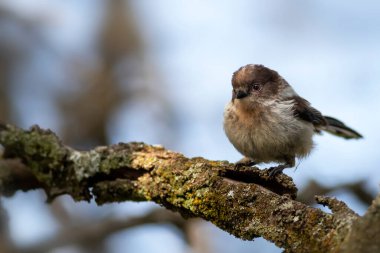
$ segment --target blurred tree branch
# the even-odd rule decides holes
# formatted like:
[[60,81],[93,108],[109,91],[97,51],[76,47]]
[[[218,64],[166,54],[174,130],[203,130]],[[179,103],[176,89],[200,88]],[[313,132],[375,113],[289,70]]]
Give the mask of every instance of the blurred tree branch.
[[[143,97],[150,102],[144,104],[147,109],[151,109],[156,105],[164,109],[153,112],[170,128],[170,119],[163,116],[169,114],[171,110],[167,105],[166,99],[157,84],[162,82],[158,76],[153,65],[145,55],[145,46],[131,7],[129,1],[119,0],[105,1],[104,16],[99,28],[95,53],[97,61],[92,64],[71,59],[67,64],[69,68],[69,75],[77,78],[76,88],[59,94],[56,101],[62,116],[62,139],[73,147],[82,148],[97,145],[105,145],[109,143],[109,135],[110,125],[115,114],[127,103],[133,104],[138,96],[140,103]],[[155,79],[153,84],[150,79]]]
[[26,247],[25,249],[16,249],[17,253],[36,253],[51,252],[53,249],[69,245],[91,245],[95,242],[101,242],[110,235],[121,230],[132,228],[143,225],[152,224],[165,224],[165,223],[174,225],[184,232],[186,224],[186,221],[177,214],[160,209],[156,209],[144,215],[138,217],[122,218],[113,218],[111,217],[95,222],[94,221],[81,223],[66,227],[54,238],[50,238],[44,242],[40,242],[33,246]]
[[120,106],[123,102],[127,101],[132,94],[123,90],[123,80],[116,75],[116,69],[126,58],[141,61],[143,49],[139,33],[132,16],[127,14],[128,9],[125,5],[129,2],[118,0],[106,2],[105,15],[104,19],[100,27],[97,52],[100,59],[98,64],[94,67],[86,71],[79,66],[79,71],[77,66],[73,69],[75,76],[79,77],[82,88],[70,94],[69,99],[67,96],[59,97],[59,105],[65,119],[63,131],[64,140],[76,146],[85,147],[92,144],[99,145],[104,145],[108,143],[107,134],[107,126],[109,119]]
[[317,195],[324,195],[335,191],[342,190],[346,190],[350,192],[360,200],[360,201],[369,206],[372,202],[375,197],[371,192],[366,189],[364,179],[356,182],[339,184],[331,187],[324,186],[312,179],[303,190],[303,191],[298,194],[297,199],[298,200],[303,203],[309,204],[313,203],[315,199],[314,196]]
[[[188,158],[159,146],[152,146],[141,143],[120,143],[116,145],[99,147],[89,151],[78,151],[62,144],[55,134],[48,130],[43,130],[36,126],[26,131],[10,125],[0,125],[0,142],[4,148],[3,160],[18,158],[38,182],[37,186],[43,188],[50,201],[60,194],[68,194],[78,201],[95,199],[98,204],[130,200],[135,201],[153,201],[186,217],[200,217],[213,223],[222,229],[242,239],[249,240],[261,236],[290,252],[353,252],[348,245],[355,244],[356,252],[379,252],[380,242],[373,239],[379,234],[380,224],[379,196],[373,203],[365,215],[360,217],[347,207],[345,203],[329,197],[318,197],[316,202],[329,206],[333,213],[327,213],[294,200],[297,190],[290,177],[281,174],[272,179],[268,175],[268,171],[255,168],[237,168],[225,161],[211,161],[201,158]],[[9,194],[14,190],[8,182],[7,175],[13,175],[6,170],[13,170],[11,166],[1,166],[0,186]]]
[[[11,252],[11,251],[13,248],[13,246],[9,237],[8,228],[8,217],[2,205],[1,200],[0,201],[0,252],[4,253]],[[1,197],[1,193],[0,191],[0,195]]]

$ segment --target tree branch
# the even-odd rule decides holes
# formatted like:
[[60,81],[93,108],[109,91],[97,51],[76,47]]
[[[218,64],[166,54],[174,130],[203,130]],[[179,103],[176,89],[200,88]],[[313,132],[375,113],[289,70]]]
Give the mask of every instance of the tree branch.
[[[98,204],[130,200],[135,201],[153,201],[186,217],[200,217],[213,223],[222,229],[242,239],[249,240],[261,236],[290,252],[336,252],[349,233],[353,223],[361,219],[343,203],[328,199],[320,199],[320,202],[328,205],[335,211],[332,215],[294,200],[297,190],[291,178],[282,173],[273,179],[269,178],[268,171],[255,168],[238,168],[225,161],[211,161],[198,157],[189,159],[180,154],[167,150],[160,146],[152,146],[141,143],[122,143],[106,147],[99,147],[89,151],[78,151],[63,145],[53,132],[47,130],[43,130],[36,126],[27,131],[8,125],[1,125],[0,130],[0,142],[4,148],[4,159],[20,158],[47,194],[49,201],[62,194],[69,194],[75,200],[89,200],[94,198]],[[8,179],[0,177],[0,185]]]

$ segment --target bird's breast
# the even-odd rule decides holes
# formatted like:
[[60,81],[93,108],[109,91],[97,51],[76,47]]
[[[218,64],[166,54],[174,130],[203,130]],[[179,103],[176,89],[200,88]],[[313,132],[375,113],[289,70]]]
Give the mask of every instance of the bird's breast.
[[245,156],[252,158],[259,162],[281,161],[283,157],[287,155],[306,156],[310,151],[312,147],[312,142],[313,128],[311,124],[301,121],[293,116],[292,102],[275,103],[253,107],[249,110],[245,110],[238,105],[231,102],[225,107],[224,122],[224,127],[227,137],[237,150]]

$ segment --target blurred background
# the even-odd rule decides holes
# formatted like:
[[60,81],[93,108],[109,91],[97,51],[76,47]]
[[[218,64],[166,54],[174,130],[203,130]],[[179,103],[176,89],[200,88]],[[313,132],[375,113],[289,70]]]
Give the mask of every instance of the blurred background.
[[[299,200],[314,206],[313,195],[328,194],[343,200],[359,214],[363,214],[372,199],[379,192],[380,172],[379,126],[380,90],[380,3],[374,0],[362,1],[325,0],[261,1],[242,1],[110,0],[0,0],[0,121],[10,122],[24,128],[36,124],[53,130],[69,145],[82,149],[119,142],[142,141],[152,144],[159,144],[188,156],[202,156],[209,159],[236,161],[242,157],[228,141],[222,129],[223,110],[231,95],[231,74],[241,66],[250,63],[260,63],[276,70],[303,96],[325,114],[337,117],[364,135],[364,140],[346,141],[327,135],[315,136],[316,148],[310,157],[297,163],[297,169],[286,170],[300,189]],[[58,197],[51,205],[46,205],[43,191],[33,191],[2,199],[0,208],[4,208],[9,220],[1,235],[18,252],[88,253],[93,252],[163,252],[167,253],[198,252],[282,252],[276,246],[262,239],[248,242],[237,239],[208,223],[198,220],[185,220],[151,203],[119,203],[99,207],[92,203],[75,203],[67,196]]]

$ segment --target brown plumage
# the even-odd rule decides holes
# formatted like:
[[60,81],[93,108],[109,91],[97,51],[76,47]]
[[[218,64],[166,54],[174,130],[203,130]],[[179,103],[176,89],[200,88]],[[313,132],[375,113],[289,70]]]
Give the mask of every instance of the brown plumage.
[[262,65],[249,64],[237,70],[233,75],[232,80],[233,92],[231,102],[226,105],[224,116],[224,128],[227,136],[236,149],[245,156],[237,165],[250,165],[258,163],[277,162],[282,164],[272,170],[271,176],[285,169],[284,168],[295,166],[295,158],[307,157],[313,146],[312,136],[323,131],[348,139],[363,138],[360,134],[334,118],[322,115],[319,111],[311,106],[309,102],[298,95],[292,88],[277,72]]

